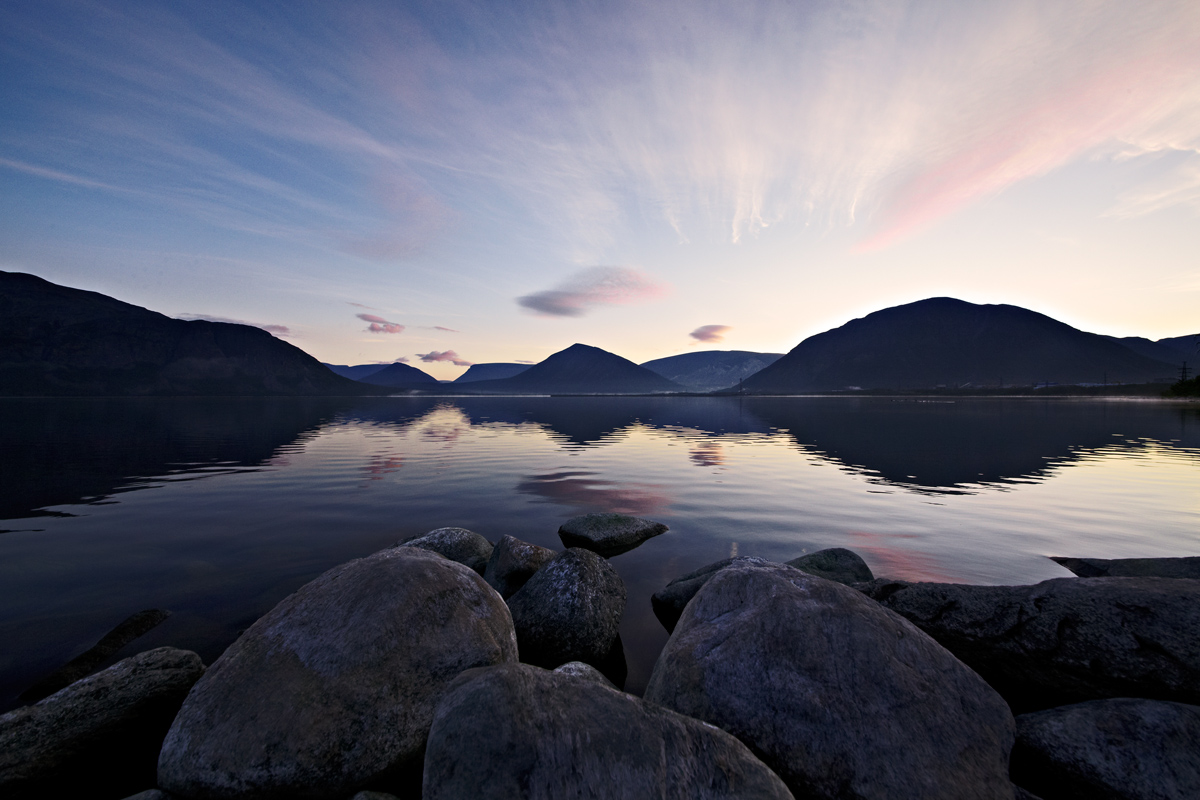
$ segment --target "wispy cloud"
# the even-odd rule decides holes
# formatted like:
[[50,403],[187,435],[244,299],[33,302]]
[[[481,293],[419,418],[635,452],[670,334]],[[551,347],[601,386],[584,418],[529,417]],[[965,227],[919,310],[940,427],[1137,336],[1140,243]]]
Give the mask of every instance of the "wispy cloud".
[[539,292],[521,297],[516,300],[519,305],[540,315],[578,317],[599,306],[626,304],[661,297],[665,292],[665,287],[657,284],[641,272],[629,268],[598,266],[577,273],[554,289]]
[[275,324],[267,324],[223,317],[199,314],[181,314],[177,318],[190,321],[197,320],[250,326],[262,329],[276,336],[285,337],[289,336],[291,332],[287,326]]
[[355,316],[359,319],[369,323],[366,330],[373,333],[400,334],[405,330],[405,326],[401,324],[392,322],[376,315],[359,313]]
[[445,351],[434,351],[424,354],[416,354],[424,363],[449,362],[457,366],[471,366],[475,363],[462,358],[453,350]]
[[445,332],[449,332],[458,333],[458,330],[442,326],[432,326],[432,330],[437,330]]
[[533,364],[538,363],[534,361],[518,359],[513,363],[529,364]]
[[718,343],[724,341],[724,334],[732,328],[726,325],[704,325],[691,332],[689,336],[698,342],[711,343]]

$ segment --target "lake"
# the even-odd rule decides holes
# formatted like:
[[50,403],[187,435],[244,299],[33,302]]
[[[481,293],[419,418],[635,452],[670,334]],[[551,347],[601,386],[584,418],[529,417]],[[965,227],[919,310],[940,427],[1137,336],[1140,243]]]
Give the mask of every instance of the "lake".
[[1045,556],[1135,557],[1200,555],[1200,405],[1148,401],[1040,399],[799,398],[261,398],[0,399],[5,421],[0,441],[0,712],[15,706],[17,694],[89,647],[126,616],[145,608],[170,609],[171,618],[109,660],[165,644],[196,650],[209,664],[239,633],[293,590],[332,566],[440,526],[464,526],[496,542],[504,534],[560,550],[557,527],[570,516],[595,511],[621,511],[665,522],[671,531],[611,560],[629,590],[621,632],[628,663],[627,690],[640,694],[667,635],[651,612],[650,596],[676,576],[732,554],[787,560],[825,547],[845,546],[862,555],[878,577],[977,583],[1029,583],[1070,574]]

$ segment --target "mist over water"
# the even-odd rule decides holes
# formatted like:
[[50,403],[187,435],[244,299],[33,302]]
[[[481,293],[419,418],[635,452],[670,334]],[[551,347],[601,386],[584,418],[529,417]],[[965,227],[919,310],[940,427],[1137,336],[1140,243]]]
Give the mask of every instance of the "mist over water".
[[571,515],[616,510],[663,521],[671,531],[611,560],[630,592],[621,632],[629,665],[627,689],[640,694],[667,635],[651,612],[650,595],[680,574],[733,554],[785,560],[826,547],[843,546],[859,552],[879,577],[978,583],[1029,583],[1069,574],[1045,555],[1112,557],[1200,555],[1200,407],[1149,402],[1006,399],[932,400],[876,398],[624,398],[116,399],[0,400],[6,421],[0,444],[0,711],[14,706],[19,692],[89,647],[125,617],[143,608],[169,608],[173,616],[110,660],[166,644],[197,650],[209,664],[238,634],[290,592],[337,563],[373,552],[413,534],[448,525],[467,527],[495,541],[505,534],[561,550],[556,528]]

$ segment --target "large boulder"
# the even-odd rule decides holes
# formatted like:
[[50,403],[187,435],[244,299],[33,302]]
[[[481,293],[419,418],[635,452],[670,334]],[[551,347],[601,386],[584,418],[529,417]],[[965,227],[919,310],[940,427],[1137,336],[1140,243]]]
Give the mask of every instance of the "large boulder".
[[1051,557],[1051,559],[1080,577],[1156,577],[1200,579],[1200,557],[1104,559],[1091,558]]
[[506,534],[495,546],[487,563],[484,573],[485,580],[506,600],[522,588],[527,581],[542,567],[557,555],[557,551],[519,540]]
[[400,547],[418,548],[438,553],[451,560],[466,565],[482,576],[493,552],[493,545],[484,537],[467,529],[455,527],[443,527],[412,537],[397,544]]
[[561,798],[792,798],[784,784],[737,739],[717,729],[594,682],[522,664],[467,671],[454,682],[437,709],[428,741],[423,786],[423,800],[494,799],[557,800]]
[[347,795],[364,788],[402,793],[419,780],[420,760],[433,711],[446,685],[464,669],[516,661],[516,643],[509,612],[502,600],[472,569],[420,548],[396,547],[338,566],[308,583],[261,618],[217,660],[187,698],[164,743],[159,763],[159,787],[187,797],[308,798]]
[[[685,606],[707,581],[720,570],[733,564],[757,563],[761,564],[774,563],[755,557],[733,557],[712,563],[676,579],[651,597],[653,611],[669,633],[673,630]],[[846,584],[871,581],[873,576],[869,568],[858,555],[845,548],[830,548],[805,555],[785,563],[813,575]]]
[[1096,800],[1100,798],[1150,798],[1169,800],[1200,798],[1200,706],[1141,699],[1119,698],[1093,701],[1017,716],[1017,738],[1011,762],[1013,780],[1047,800]]
[[863,559],[851,550],[844,548],[828,548],[790,560],[787,564],[810,574],[847,585],[874,580],[873,574]]
[[802,798],[991,798],[1011,800],[1014,791],[1007,777],[1014,722],[1006,704],[984,681],[916,627],[845,586],[778,564],[733,563],[713,576],[687,606],[652,673],[644,698],[718,726],[740,738]]
[[1199,704],[1200,697],[1200,580],[1159,578],[1060,578],[1029,586],[988,586],[880,581],[858,586],[869,596],[909,619],[979,673],[1020,712],[1109,697],[1144,697]]
[[611,565],[593,552],[578,548],[568,548],[539,570],[508,602],[516,632],[521,661],[550,669],[576,659],[599,667],[614,647],[627,597],[625,586]]
[[606,558],[632,550],[648,539],[666,532],[668,528],[665,524],[617,513],[593,513],[571,518],[560,526],[558,533],[565,547],[578,547],[588,549]]
[[187,693],[205,670],[197,653],[166,647],[140,653],[72,684],[32,706],[26,706],[0,716],[0,795],[8,800],[73,796],[118,799],[155,784],[156,763],[161,743]]

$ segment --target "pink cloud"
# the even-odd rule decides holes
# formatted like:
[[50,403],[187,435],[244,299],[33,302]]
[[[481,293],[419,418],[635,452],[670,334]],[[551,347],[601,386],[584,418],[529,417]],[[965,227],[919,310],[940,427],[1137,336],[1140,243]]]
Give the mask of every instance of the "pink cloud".
[[456,333],[460,331],[457,330],[448,328],[449,327],[437,326],[432,326],[434,330],[438,330],[446,332],[452,332]]
[[554,289],[539,292],[518,298],[517,304],[542,316],[581,316],[596,306],[626,304],[655,298],[665,294],[665,287],[655,283],[647,276],[635,270],[621,267],[596,266],[579,272]]
[[732,328],[726,325],[704,325],[693,331],[688,335],[699,342],[712,343],[722,342],[724,339],[724,334]]
[[881,211],[882,226],[855,248],[860,252],[878,250],[923,230],[985,196],[993,195],[1020,181],[1044,175],[1106,144],[1114,143],[1151,123],[1196,71],[1180,63],[1177,55],[1163,54],[1128,60],[1068,82],[999,118],[952,148],[941,158],[925,165],[899,185]]
[[361,303],[347,301],[347,304],[357,307],[366,309],[371,310],[379,310],[375,308]]
[[191,321],[197,320],[250,326],[262,329],[276,336],[285,337],[290,335],[290,329],[283,325],[258,323],[229,318],[208,315],[190,314],[185,314],[178,317],[180,319]]
[[453,350],[441,351],[443,352],[434,351],[424,354],[416,354],[424,363],[446,362],[450,362],[458,366],[471,366],[475,363],[463,359]]
[[370,323],[366,330],[373,333],[399,334],[405,330],[405,326],[397,323],[391,322],[375,315],[367,314],[356,314],[357,318],[366,322]]

